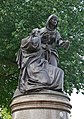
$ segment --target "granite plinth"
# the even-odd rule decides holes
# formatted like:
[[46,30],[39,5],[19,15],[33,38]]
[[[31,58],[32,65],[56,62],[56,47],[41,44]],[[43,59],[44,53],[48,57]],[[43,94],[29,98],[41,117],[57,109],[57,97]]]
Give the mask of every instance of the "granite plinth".
[[22,96],[15,97],[12,101],[11,105],[12,115],[12,119],[69,119],[69,114],[72,106],[70,104],[70,100],[68,96],[64,94],[54,91],[53,91],[47,90],[49,91],[34,92],[33,94],[33,92],[29,94]]

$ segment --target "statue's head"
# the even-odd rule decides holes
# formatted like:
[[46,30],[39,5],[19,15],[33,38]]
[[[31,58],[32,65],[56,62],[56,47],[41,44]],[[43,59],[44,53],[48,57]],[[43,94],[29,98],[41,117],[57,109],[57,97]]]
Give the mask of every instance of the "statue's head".
[[51,14],[53,15],[50,15],[48,19],[47,18],[46,28],[50,30],[55,30],[57,28],[58,20],[57,16],[55,14]]
[[31,35],[36,36],[38,36],[40,31],[38,28],[34,28],[36,29],[33,29]]

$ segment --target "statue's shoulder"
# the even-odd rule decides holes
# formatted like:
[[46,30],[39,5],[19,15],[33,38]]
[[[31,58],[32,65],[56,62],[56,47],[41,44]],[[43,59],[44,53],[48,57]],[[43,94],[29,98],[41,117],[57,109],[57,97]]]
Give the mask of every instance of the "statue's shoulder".
[[27,37],[22,39],[21,42],[21,46],[19,47],[23,48],[27,47],[27,46],[29,42],[30,37],[29,36]]
[[44,27],[40,29],[40,34],[44,33],[46,31],[46,27]]
[[57,30],[59,29],[56,29],[56,33],[59,34],[61,33]]
[[21,41],[21,45],[23,45],[27,43],[29,38],[29,36],[27,37],[22,39]]

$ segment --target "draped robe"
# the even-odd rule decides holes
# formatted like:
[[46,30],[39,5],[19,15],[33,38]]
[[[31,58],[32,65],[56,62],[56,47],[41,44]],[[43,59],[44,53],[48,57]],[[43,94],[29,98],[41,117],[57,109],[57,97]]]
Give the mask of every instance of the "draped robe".
[[21,44],[17,57],[17,63],[20,70],[19,81],[18,86],[18,90],[22,93],[29,92],[27,91],[32,91],[40,89],[44,89],[55,90],[55,91],[59,89],[62,89],[63,91],[63,81],[64,75],[63,70],[48,63],[48,62],[43,56],[42,58],[43,54],[43,51],[41,47],[41,41],[40,37],[33,37],[32,36],[22,39]]

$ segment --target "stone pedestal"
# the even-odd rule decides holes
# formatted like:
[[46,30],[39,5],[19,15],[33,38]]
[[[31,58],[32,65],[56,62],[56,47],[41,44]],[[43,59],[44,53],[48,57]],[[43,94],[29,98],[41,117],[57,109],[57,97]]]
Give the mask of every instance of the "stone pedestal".
[[14,98],[11,104],[12,115],[12,119],[69,119],[69,115],[71,107],[70,102],[69,104],[70,98],[65,95],[61,93],[54,91],[48,91],[50,90],[46,91],[36,92],[33,93],[22,96],[21,96]]

